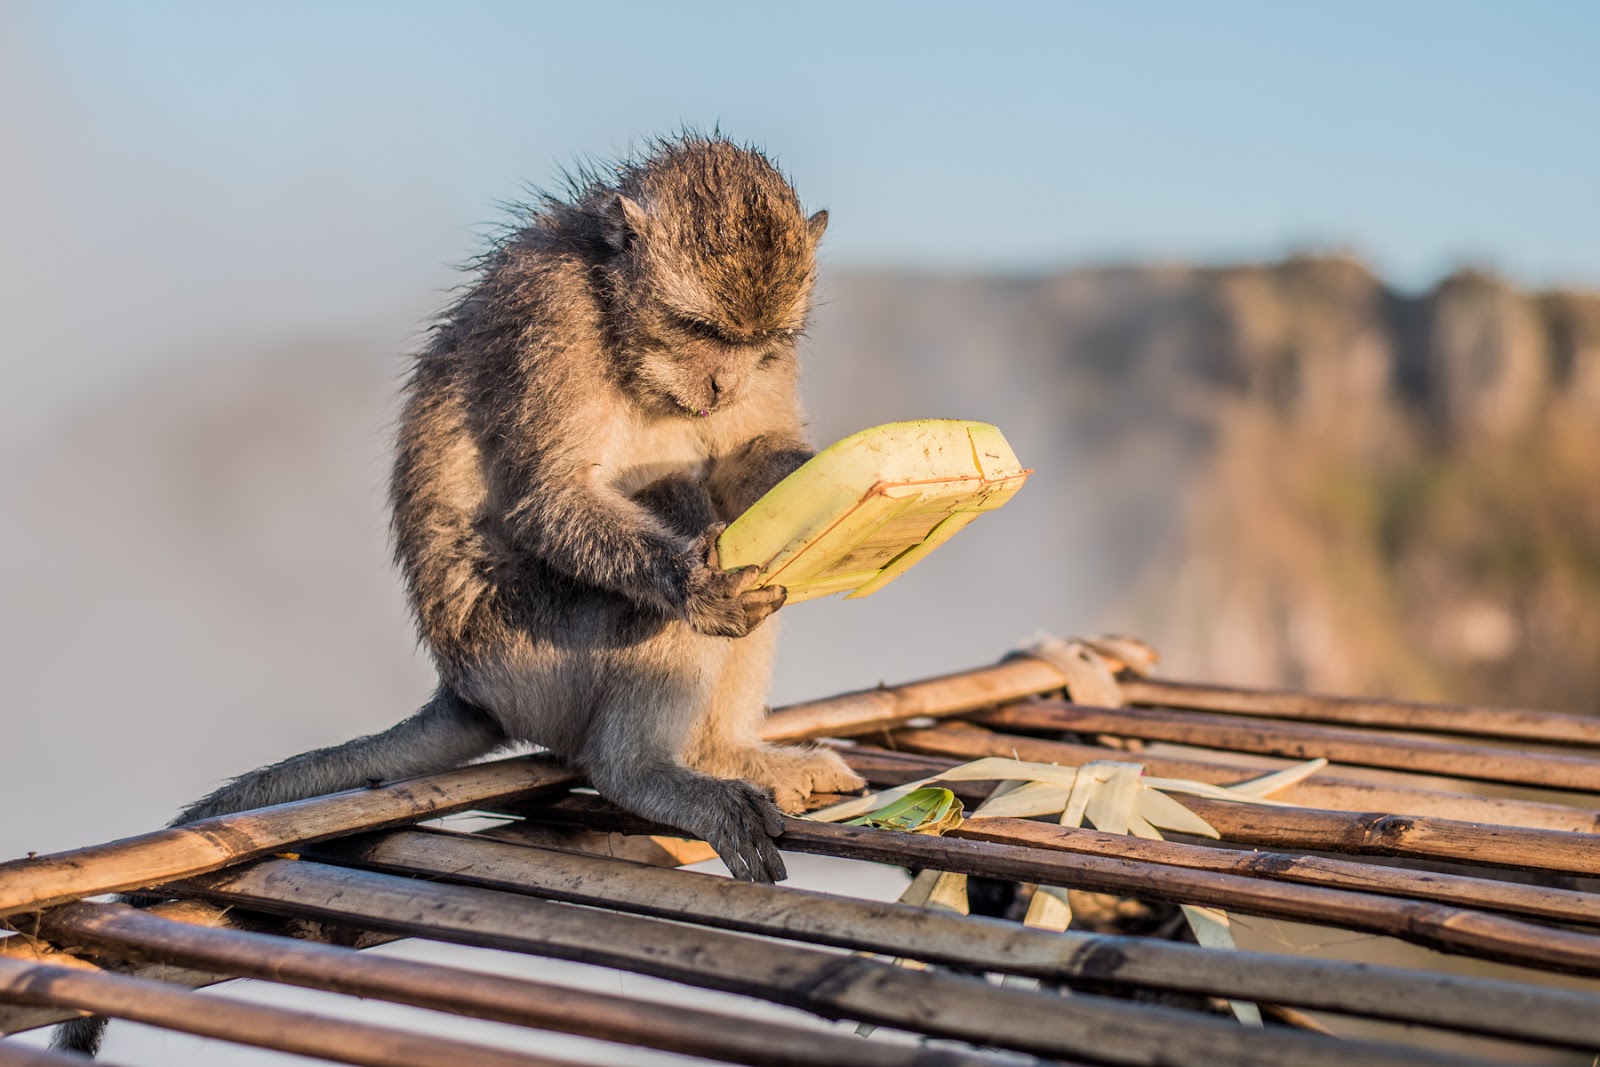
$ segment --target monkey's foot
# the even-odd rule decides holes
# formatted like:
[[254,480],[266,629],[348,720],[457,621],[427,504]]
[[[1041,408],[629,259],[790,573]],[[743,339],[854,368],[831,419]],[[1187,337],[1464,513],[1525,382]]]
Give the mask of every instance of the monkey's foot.
[[684,829],[691,831],[711,845],[736,879],[756,882],[775,882],[787,878],[785,865],[773,838],[783,834],[783,817],[764,791],[746,782],[727,779],[716,779],[717,787],[714,792],[697,798],[697,812],[692,820],[685,820]]
[[778,808],[786,813],[797,814],[806,811],[808,798],[814,793],[838,793],[858,790],[867,783],[847,766],[837,752],[826,748],[803,746],[764,746],[745,754],[742,776],[771,789]]

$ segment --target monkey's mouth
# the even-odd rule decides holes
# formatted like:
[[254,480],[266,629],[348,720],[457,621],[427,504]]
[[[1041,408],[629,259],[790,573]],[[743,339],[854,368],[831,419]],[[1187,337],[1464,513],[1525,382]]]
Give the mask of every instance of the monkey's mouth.
[[718,405],[714,403],[707,403],[703,401],[687,401],[678,397],[673,397],[674,402],[681,411],[695,418],[708,418]]

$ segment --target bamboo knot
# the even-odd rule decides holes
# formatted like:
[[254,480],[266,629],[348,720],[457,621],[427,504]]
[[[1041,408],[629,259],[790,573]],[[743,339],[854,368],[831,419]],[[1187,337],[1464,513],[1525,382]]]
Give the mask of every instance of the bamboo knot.
[[1369,813],[1362,816],[1358,824],[1361,830],[1360,843],[1372,845],[1393,845],[1402,841],[1415,827],[1415,819],[1411,817],[1382,813]]

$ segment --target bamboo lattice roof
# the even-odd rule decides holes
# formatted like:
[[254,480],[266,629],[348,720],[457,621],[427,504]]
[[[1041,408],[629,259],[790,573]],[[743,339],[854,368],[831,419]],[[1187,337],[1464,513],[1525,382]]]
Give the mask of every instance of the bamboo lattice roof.
[[[1219,836],[1140,837],[1021,817],[972,818],[941,836],[791,818],[779,843],[788,851],[1175,904],[1391,938],[1500,965],[1490,976],[1034,926],[905,903],[884,903],[679,870],[710,851],[610,806],[563,765],[528,756],[215,819],[79,850],[0,863],[0,1034],[93,1013],[343,1063],[416,1067],[610,1063],[541,1053],[545,1030],[729,1063],[821,1067],[1057,1062],[1118,1064],[1403,1065],[1533,1062],[1600,1049],[1600,719],[1554,713],[1332,697],[1161,680],[1121,664],[1102,707],[1086,703],[1057,656],[1017,655],[989,667],[778,709],[766,723],[771,740],[831,738],[874,789],[925,779],[984,756],[1081,767],[1094,761],[1139,762],[1148,776],[1228,785],[1319,756],[1332,763],[1273,795],[1280,807],[1209,795],[1168,794]],[[819,1018],[889,1027],[900,1038],[631,998],[489,972],[360,951],[402,937],[576,961],[787,1005]],[[194,989],[243,976],[531,1027],[518,1048],[492,1047],[395,1027],[195,994]],[[0,1067],[84,1062],[0,1039]],[[152,888],[171,900],[142,911],[89,897]],[[432,822],[465,810],[499,817],[473,833]],[[962,780],[948,784],[972,810],[998,783]],[[1268,1025],[1244,1025],[1225,1011],[1227,1003],[1260,1005]],[[1409,1023],[1371,1038],[1353,1019]]]

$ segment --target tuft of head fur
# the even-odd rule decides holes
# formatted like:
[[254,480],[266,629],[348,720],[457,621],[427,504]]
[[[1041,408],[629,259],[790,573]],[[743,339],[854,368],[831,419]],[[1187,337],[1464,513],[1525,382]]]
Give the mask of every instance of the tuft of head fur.
[[720,136],[691,133],[652,142],[644,155],[605,169],[593,164],[568,177],[569,200],[549,195],[505,247],[536,238],[557,242],[594,264],[606,298],[611,337],[620,367],[647,400],[672,413],[705,416],[761,385],[761,369],[780,362],[793,363],[795,343],[805,327],[815,275],[815,251],[828,222],[826,211],[807,216],[789,180],[761,151]]
[[746,340],[757,335],[802,327],[814,271],[814,250],[827,216],[809,223],[789,182],[761,153],[724,140],[688,139],[661,146],[642,166],[626,173],[606,208],[612,246],[629,251],[633,274],[652,289],[658,300],[679,316],[705,323],[733,339]]

